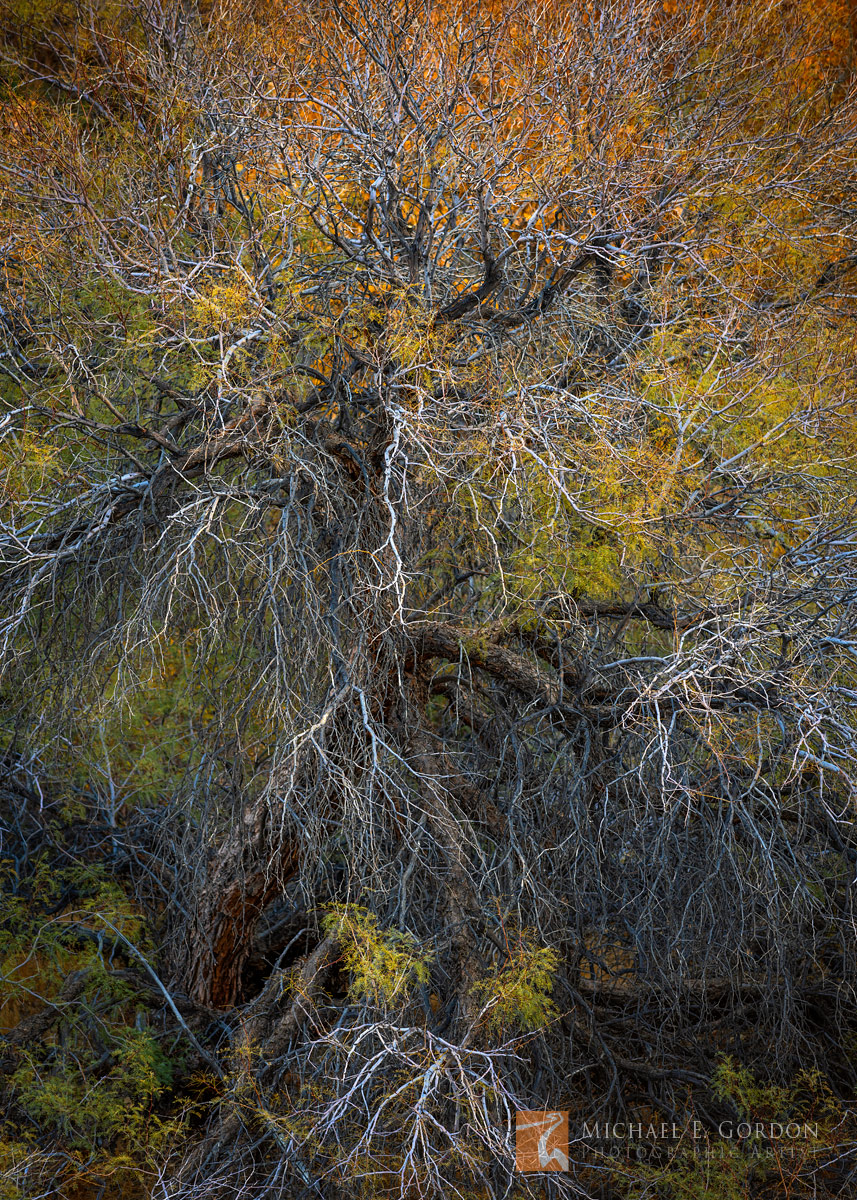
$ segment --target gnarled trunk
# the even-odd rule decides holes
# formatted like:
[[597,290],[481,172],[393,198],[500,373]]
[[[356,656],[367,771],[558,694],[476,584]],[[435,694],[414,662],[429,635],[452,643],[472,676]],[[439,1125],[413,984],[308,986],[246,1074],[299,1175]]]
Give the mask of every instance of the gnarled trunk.
[[251,952],[255,928],[264,909],[282,890],[297,868],[297,847],[269,837],[265,819],[266,805],[263,797],[247,807],[242,824],[212,856],[208,878],[196,903],[193,931],[187,950],[187,959],[179,971],[188,995],[196,1002],[207,1007],[226,1008],[233,1006],[240,998],[243,969]]

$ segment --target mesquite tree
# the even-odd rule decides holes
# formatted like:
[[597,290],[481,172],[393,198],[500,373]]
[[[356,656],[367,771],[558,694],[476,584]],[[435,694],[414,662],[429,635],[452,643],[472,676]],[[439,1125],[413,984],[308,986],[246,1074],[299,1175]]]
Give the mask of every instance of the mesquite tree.
[[[18,41],[4,137],[4,185],[2,638],[8,761],[22,779],[74,777],[99,810],[160,933],[156,976],[227,1083],[180,1185],[224,1195],[276,1162],[268,1194],[507,1195],[514,1108],[570,1108],[590,1121],[649,1111],[716,1124],[723,1106],[709,1085],[718,1051],[729,1050],[769,1075],[817,1066],[843,1092],[853,1087],[854,909],[855,593],[853,88],[841,57],[831,64],[794,6],[637,4],[467,7],[361,0],[273,12],[124,6],[108,26],[90,16]],[[551,1195],[587,1195],[593,1160],[572,1145],[570,1173],[551,1177]],[[169,713],[151,717],[156,694],[173,696]]]

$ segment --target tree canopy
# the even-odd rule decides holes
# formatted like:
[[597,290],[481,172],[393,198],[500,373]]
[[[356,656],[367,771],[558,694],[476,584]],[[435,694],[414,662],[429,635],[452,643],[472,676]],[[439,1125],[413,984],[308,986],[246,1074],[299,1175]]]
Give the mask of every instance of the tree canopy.
[[[98,6],[7,6],[2,72],[0,451],[0,715],[5,1073],[5,1195],[198,1197],[704,1197],[846,1195],[857,1173],[855,999],[857,488],[854,16],[844,0],[747,2],[346,0],[170,5],[107,0]],[[568,1173],[514,1173],[515,1111],[570,1110],[573,1122],[695,1123],[712,1138],[725,1120],[814,1122],[815,1140],[785,1162],[770,1145],[728,1143],[717,1174],[681,1141],[639,1165],[573,1137]]]

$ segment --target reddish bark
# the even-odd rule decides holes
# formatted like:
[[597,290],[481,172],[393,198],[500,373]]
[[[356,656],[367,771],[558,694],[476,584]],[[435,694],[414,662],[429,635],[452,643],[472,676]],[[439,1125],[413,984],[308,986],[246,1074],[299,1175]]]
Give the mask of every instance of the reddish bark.
[[255,929],[262,911],[280,893],[297,868],[297,851],[294,845],[272,844],[266,830],[264,801],[258,801],[246,811],[242,825],[230,838],[212,864],[209,879],[200,896],[196,908],[193,937],[189,946],[187,963],[182,972],[187,993],[196,1002],[207,1007],[226,1008],[233,1006],[240,998],[243,969],[251,952]]

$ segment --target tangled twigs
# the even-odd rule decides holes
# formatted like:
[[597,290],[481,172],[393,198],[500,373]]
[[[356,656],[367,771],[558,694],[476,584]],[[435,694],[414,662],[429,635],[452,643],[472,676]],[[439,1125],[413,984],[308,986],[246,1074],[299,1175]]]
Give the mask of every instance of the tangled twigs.
[[[108,21],[93,10],[18,34],[5,58],[0,296],[0,743],[11,783],[2,788],[0,883],[11,900],[1,948],[23,980],[46,965],[41,934],[60,926],[51,997],[87,954],[136,957],[149,977],[90,1013],[77,990],[9,1033],[20,1063],[8,1076],[7,1107],[67,1169],[77,1153],[55,1097],[137,1096],[129,1114],[197,1106],[175,1119],[192,1141],[175,1195],[447,1197],[705,1191],[696,1164],[669,1160],[626,1180],[580,1136],[566,1172],[512,1173],[515,1109],[567,1109],[591,1122],[698,1121],[713,1136],[726,1112],[834,1113],[854,1091],[857,579],[853,168],[857,125],[845,1],[462,3],[408,0],[161,7],[118,2]],[[853,1146],[831,1115],[823,1136],[853,1191]],[[77,888],[113,938],[76,929],[67,894]],[[767,1186],[763,1165],[732,1145],[738,1190]],[[89,1110],[93,1162],[120,1138]],[[831,1183],[808,1158],[797,1175],[820,1195]],[[147,1158],[147,1170],[168,1195],[176,1172]]]

